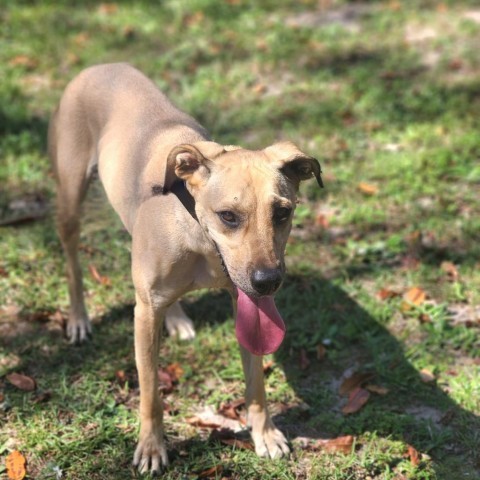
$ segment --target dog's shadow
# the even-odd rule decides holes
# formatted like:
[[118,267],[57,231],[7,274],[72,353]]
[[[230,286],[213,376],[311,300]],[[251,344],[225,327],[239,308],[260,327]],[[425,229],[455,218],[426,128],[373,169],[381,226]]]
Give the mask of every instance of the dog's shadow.
[[[433,459],[437,473],[455,470],[469,472],[478,470],[480,465],[478,455],[480,420],[475,414],[464,409],[451,398],[436,381],[425,381],[407,358],[402,344],[340,287],[319,277],[314,271],[296,276],[289,276],[277,297],[277,304],[284,317],[287,328],[286,340],[275,356],[275,363],[280,365],[301,403],[277,409],[273,404],[276,424],[291,438],[301,437],[326,439],[348,434],[356,436],[367,434],[406,442],[422,454],[426,454]],[[348,400],[338,392],[346,372],[371,372],[375,376],[368,382],[382,388],[380,394],[372,393],[366,405],[351,416],[343,414],[342,408]],[[231,314],[230,297],[225,293],[211,292],[186,304],[185,309],[199,329],[204,322],[221,322]],[[454,455],[445,456],[446,451]]]

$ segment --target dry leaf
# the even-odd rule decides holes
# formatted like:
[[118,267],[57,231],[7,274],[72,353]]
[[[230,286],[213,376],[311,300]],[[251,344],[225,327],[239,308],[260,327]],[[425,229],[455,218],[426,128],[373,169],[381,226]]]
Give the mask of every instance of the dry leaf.
[[231,419],[239,421],[242,423],[246,423],[245,419],[241,416],[238,410],[245,406],[245,399],[242,398],[232,402],[222,403],[218,411],[219,414]]
[[19,66],[24,67],[29,70],[32,70],[36,68],[38,64],[37,60],[34,59],[26,55],[18,55],[14,57],[9,61],[9,65],[13,67]]
[[273,369],[274,365],[275,365],[273,360],[270,360],[263,364],[263,370],[264,374],[266,374],[270,373]]
[[420,370],[419,374],[420,374],[421,381],[425,383],[430,383],[435,381],[436,379],[435,375],[429,370],[425,368],[421,370]]
[[360,182],[357,187],[359,191],[366,195],[375,195],[377,194],[379,190],[377,186],[364,182]]
[[184,372],[182,368],[178,362],[176,362],[166,367],[166,371],[170,376],[172,380],[173,383],[178,382],[181,377],[183,376]]
[[114,3],[103,3],[99,5],[98,10],[99,13],[104,15],[108,15],[116,13],[118,9],[118,5]]
[[88,267],[91,274],[94,279],[99,283],[103,285],[110,285],[111,283],[110,279],[108,277],[100,275],[100,274],[94,264],[89,264]]
[[196,416],[186,419],[186,422],[191,425],[196,427],[203,428],[220,429],[221,425],[217,423],[207,421]]
[[365,389],[372,393],[375,393],[383,396],[389,393],[389,389],[388,388],[373,384],[369,384],[365,386]]
[[401,306],[401,310],[405,312],[406,311],[411,310],[413,306],[419,306],[425,302],[426,298],[426,292],[422,289],[418,287],[412,287],[403,295],[404,301]]
[[200,478],[218,478],[218,474],[219,475],[222,473],[223,469],[222,465],[217,465],[215,466],[210,468],[202,472],[197,474],[199,479]]
[[370,397],[370,393],[366,390],[362,388],[358,387],[350,393],[349,399],[347,404],[342,408],[342,413],[346,415],[355,413],[361,409],[366,403]]
[[396,297],[400,295],[400,293],[389,289],[387,288],[383,288],[377,292],[377,296],[381,299],[379,300],[385,300],[390,299]]
[[362,373],[356,372],[350,376],[345,379],[340,386],[339,391],[340,395],[344,396],[349,394],[356,389],[366,382],[372,380],[375,376],[375,374],[371,372],[366,372]]
[[310,363],[310,360],[309,360],[305,349],[302,348],[300,351],[300,368],[301,370],[305,370],[309,367]]
[[6,458],[6,464],[8,479],[11,480],[23,480],[26,475],[26,459],[19,451],[15,450],[9,454]]
[[23,391],[33,391],[36,387],[36,383],[34,379],[30,377],[20,374],[14,372],[6,376],[7,380],[13,385]]
[[262,83],[256,83],[251,89],[253,93],[259,95],[265,93],[267,90],[268,89],[266,85]]
[[346,436],[343,436],[332,439],[324,440],[318,440],[313,446],[313,448],[321,449],[331,453],[337,452],[345,454],[351,454],[354,443],[354,438],[351,434]]
[[212,431],[209,437],[210,440],[216,440],[226,445],[241,449],[254,451],[254,446],[252,442],[243,440],[237,437],[234,431],[230,429],[226,428],[221,429]]
[[450,280],[454,281],[458,280],[459,275],[457,267],[451,262],[445,261],[443,262],[442,262],[440,267],[448,276]]
[[317,360],[321,361],[322,360],[325,358],[327,351],[326,347],[322,344],[318,344],[316,348],[317,354]]
[[410,460],[412,464],[412,465],[416,466],[419,464],[420,458],[419,452],[412,446],[410,445],[408,445],[408,453],[407,455]]

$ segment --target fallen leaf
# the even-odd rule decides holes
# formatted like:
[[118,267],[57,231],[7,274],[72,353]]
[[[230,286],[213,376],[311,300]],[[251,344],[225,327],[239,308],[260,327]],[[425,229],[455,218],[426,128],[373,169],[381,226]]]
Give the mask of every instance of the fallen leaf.
[[373,384],[367,384],[365,387],[365,389],[372,393],[375,393],[383,396],[389,393],[389,389],[388,388]]
[[416,466],[418,465],[420,461],[420,457],[419,453],[413,446],[409,445],[408,446],[408,451],[407,455],[410,460],[412,464],[412,465]]
[[415,306],[419,306],[425,302],[426,298],[426,292],[419,287],[411,287],[403,296],[404,300],[401,306],[401,310],[405,312],[411,310]]
[[49,391],[39,391],[41,392],[37,392],[32,399],[33,403],[37,404],[46,402],[50,400],[51,396],[51,392]]
[[19,66],[24,67],[29,70],[31,70],[35,69],[38,65],[38,61],[26,55],[18,55],[14,57],[9,61],[9,65],[13,67]]
[[435,381],[436,379],[435,375],[429,370],[425,368],[421,370],[420,371],[419,373],[421,381],[425,383],[430,383]]
[[11,480],[23,480],[26,475],[26,459],[19,451],[15,450],[8,455],[5,460],[6,464],[8,479]]
[[268,88],[265,84],[261,83],[256,83],[251,89],[253,93],[259,95],[265,93],[268,89]]
[[365,372],[361,373],[359,372],[355,372],[350,376],[344,379],[340,386],[339,391],[340,395],[344,396],[350,394],[354,390],[361,386],[365,383],[373,379],[376,375],[372,372]]
[[365,194],[366,195],[371,195],[369,196],[375,195],[377,194],[379,190],[377,186],[364,182],[360,182],[357,187],[359,191]]
[[275,365],[273,360],[270,360],[263,364],[263,370],[264,374],[266,374],[270,373],[273,369],[274,365]]
[[221,425],[217,423],[207,421],[196,416],[186,419],[187,423],[195,427],[204,428],[218,429],[222,426]]
[[178,362],[174,362],[176,363],[171,364],[166,367],[166,371],[170,376],[172,380],[173,383],[178,382],[181,377],[183,376],[184,372],[184,371]]
[[236,401],[224,403],[222,403],[218,411],[219,414],[224,416],[224,417],[239,421],[244,424],[246,424],[246,420],[240,414],[239,409],[245,406],[245,399],[242,398]]
[[7,380],[13,385],[23,391],[33,391],[36,387],[36,383],[34,379],[25,375],[19,374],[15,372],[6,376]]
[[316,348],[317,356],[317,360],[321,361],[322,360],[324,359],[327,353],[327,351],[326,347],[322,344],[318,344]]
[[99,5],[98,9],[98,13],[105,15],[110,15],[116,13],[118,9],[118,5],[114,3],[103,3]]
[[159,390],[165,394],[171,393],[173,390],[173,382],[171,374],[167,371],[166,370],[159,367],[157,370],[158,379],[159,383]]
[[451,281],[455,281],[459,279],[459,275],[457,267],[451,262],[445,261],[441,263],[440,267],[448,276]]
[[358,387],[350,393],[348,402],[342,409],[342,413],[346,415],[355,413],[361,409],[367,402],[370,396],[369,392],[362,388]]
[[310,360],[309,360],[305,349],[302,348],[300,351],[300,368],[301,370],[305,370],[309,367],[310,363]]
[[343,436],[332,439],[322,440],[324,439],[319,440],[314,443],[313,448],[318,449],[324,450],[331,453],[335,453],[337,452],[345,454],[351,454],[354,443],[355,438],[351,435],[346,435],[348,436]]
[[100,274],[94,264],[89,264],[88,267],[91,274],[94,279],[99,283],[103,285],[110,285],[111,283],[109,277],[104,276],[100,275]]
[[316,225],[324,229],[328,229],[329,227],[329,220],[328,216],[322,213],[320,213],[316,215],[315,220],[315,225]]
[[216,440],[226,445],[241,449],[248,450],[254,450],[254,444],[250,441],[242,440],[241,438],[237,438],[237,436],[233,430],[226,428],[221,429],[212,431],[209,437],[210,440]]
[[199,479],[200,478],[218,478],[218,474],[219,475],[222,473],[223,469],[222,465],[216,465],[202,472],[197,474]]
[[390,299],[395,297],[400,296],[400,293],[390,289],[386,288],[383,288],[377,292],[377,296],[382,300],[385,300]]

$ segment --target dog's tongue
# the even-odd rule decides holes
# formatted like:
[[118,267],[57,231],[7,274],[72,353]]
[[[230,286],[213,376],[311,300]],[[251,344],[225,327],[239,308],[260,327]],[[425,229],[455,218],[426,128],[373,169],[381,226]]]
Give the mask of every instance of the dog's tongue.
[[250,352],[258,356],[265,355],[275,352],[281,344],[285,335],[285,325],[275,305],[273,296],[262,297],[258,298],[252,298],[239,289],[237,289],[238,296],[237,301],[236,334],[239,343]]

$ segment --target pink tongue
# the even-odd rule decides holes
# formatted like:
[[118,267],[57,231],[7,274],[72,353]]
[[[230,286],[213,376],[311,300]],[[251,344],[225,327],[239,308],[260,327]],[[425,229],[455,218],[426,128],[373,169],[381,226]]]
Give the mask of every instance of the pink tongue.
[[258,298],[252,298],[239,289],[237,289],[238,296],[237,301],[236,335],[239,342],[242,346],[252,353],[259,356],[269,354],[275,352],[281,344],[285,335],[285,325],[276,307],[272,296]]

